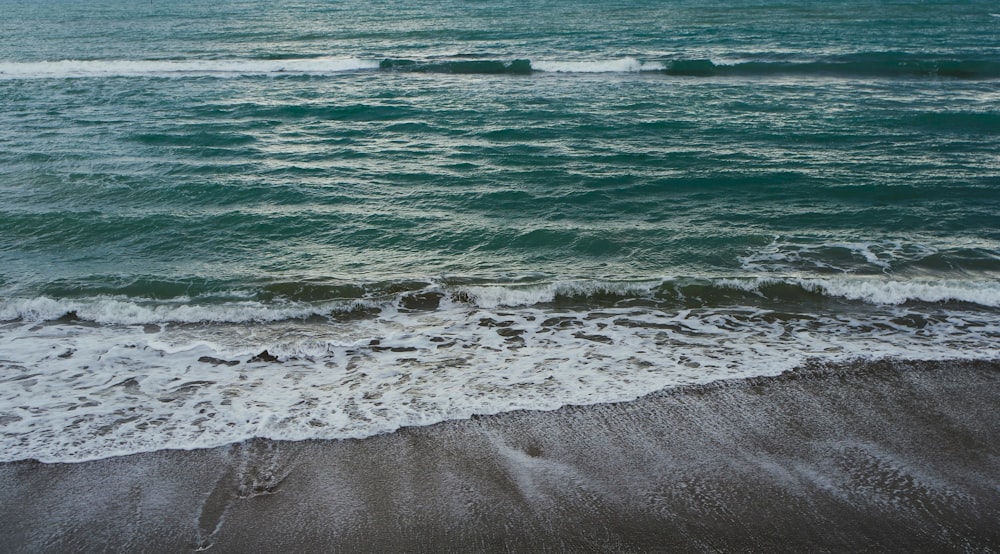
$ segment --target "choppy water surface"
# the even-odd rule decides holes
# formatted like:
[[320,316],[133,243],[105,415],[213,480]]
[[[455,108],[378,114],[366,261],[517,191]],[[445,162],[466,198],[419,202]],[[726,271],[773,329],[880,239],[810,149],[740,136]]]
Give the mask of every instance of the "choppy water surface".
[[143,3],[54,1],[0,3],[0,171],[0,442],[5,460],[75,461],[148,450],[218,445],[249,438],[353,438],[475,414],[630,399],[667,386],[781,372],[811,359],[829,361],[888,356],[914,359],[997,358],[1000,330],[1000,17],[990,2],[659,2],[450,3],[202,2]]

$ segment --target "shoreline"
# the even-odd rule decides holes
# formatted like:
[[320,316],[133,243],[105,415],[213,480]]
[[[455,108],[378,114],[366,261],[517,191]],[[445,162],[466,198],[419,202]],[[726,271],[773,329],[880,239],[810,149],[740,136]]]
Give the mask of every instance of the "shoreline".
[[68,465],[25,461],[0,464],[0,542],[11,552],[80,551],[218,551],[482,552],[989,551],[1000,551],[1000,426],[1000,361],[908,362],[885,360],[837,366],[811,366],[778,375],[670,388],[629,402],[565,407],[550,412],[520,411],[407,428],[365,439],[289,442],[258,439],[206,450],[150,452]]

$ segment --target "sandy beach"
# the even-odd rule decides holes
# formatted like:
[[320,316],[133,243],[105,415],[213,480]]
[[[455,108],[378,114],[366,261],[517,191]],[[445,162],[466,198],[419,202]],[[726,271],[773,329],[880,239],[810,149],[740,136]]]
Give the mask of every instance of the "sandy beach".
[[415,428],[362,440],[289,442],[259,440],[210,450],[157,452],[76,464],[7,463],[0,467],[0,542],[6,552],[174,552],[207,549],[217,552],[963,552],[1000,552],[1000,365],[993,363],[879,363],[846,367],[813,367],[780,376],[664,391],[632,402],[560,409],[552,412],[517,412]]

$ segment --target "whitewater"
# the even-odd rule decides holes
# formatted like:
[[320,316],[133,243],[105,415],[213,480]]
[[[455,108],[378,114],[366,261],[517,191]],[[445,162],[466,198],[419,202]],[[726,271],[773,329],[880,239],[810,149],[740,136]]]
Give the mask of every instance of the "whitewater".
[[260,437],[287,440],[360,438],[477,415],[627,401],[675,387],[776,375],[805,366],[863,365],[878,360],[997,360],[1000,355],[1000,49],[995,7],[987,1],[874,3],[852,0],[775,5],[757,0],[605,3],[556,0],[541,7],[515,2],[380,2],[362,7],[304,0],[146,3],[0,0],[0,195],[0,461],[76,462],[158,450],[214,447]]
[[[868,279],[809,281],[748,280],[686,285],[766,296],[769,290],[785,285],[832,300],[865,302],[863,313],[795,311],[764,306],[652,308],[648,305],[682,303],[685,287],[660,283],[557,283],[515,287],[492,286],[446,287],[434,285],[381,302],[372,299],[270,307],[248,300],[193,307],[190,298],[161,302],[106,298],[62,302],[46,298],[0,305],[6,388],[0,400],[5,460],[79,461],[157,449],[211,447],[256,437],[293,440],[361,438],[409,426],[522,409],[553,409],[570,404],[625,401],[669,387],[781,373],[809,363],[842,363],[889,357],[917,360],[998,359],[1000,287],[993,283],[900,284]],[[579,299],[600,293],[605,297],[601,308],[583,308]]]

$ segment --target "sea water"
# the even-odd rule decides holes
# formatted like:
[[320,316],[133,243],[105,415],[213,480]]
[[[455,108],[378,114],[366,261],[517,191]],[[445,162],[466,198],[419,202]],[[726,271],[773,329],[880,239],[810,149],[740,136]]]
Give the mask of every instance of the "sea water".
[[674,386],[774,374],[806,364],[875,359],[995,359],[1000,357],[1000,15],[993,1],[630,0],[622,2],[224,0],[220,1],[0,0],[0,446],[0,460],[78,461],[159,449],[209,447],[256,437],[291,439],[360,437],[477,414],[626,400]]

